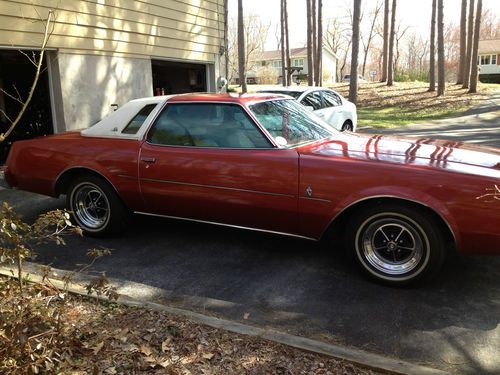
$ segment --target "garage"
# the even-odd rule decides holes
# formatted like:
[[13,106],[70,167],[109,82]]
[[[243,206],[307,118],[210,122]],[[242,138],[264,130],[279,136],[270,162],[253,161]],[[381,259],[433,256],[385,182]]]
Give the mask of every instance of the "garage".
[[[26,50],[22,53],[17,50],[0,50],[0,134],[6,132],[11,124],[10,120],[14,120],[22,108],[22,102],[27,98],[36,73],[36,68],[28,58],[38,57],[39,51]],[[0,165],[5,162],[11,143],[17,140],[31,138],[54,133],[53,127],[48,75],[46,59],[44,61],[40,77],[31,101],[19,124],[10,136],[0,144]]]
[[152,59],[152,70],[154,95],[164,95],[185,93],[192,92],[207,92],[207,75],[206,64],[202,64],[157,60]]

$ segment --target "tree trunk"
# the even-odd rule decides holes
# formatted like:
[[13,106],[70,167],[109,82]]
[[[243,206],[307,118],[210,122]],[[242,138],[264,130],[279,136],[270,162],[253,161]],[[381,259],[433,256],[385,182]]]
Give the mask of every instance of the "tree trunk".
[[318,0],[312,0],[311,3],[312,31],[312,52],[313,58],[312,56],[314,74],[313,75],[313,83],[316,87],[317,85],[317,71],[316,73],[317,57],[316,55],[317,51],[317,22],[316,1]]
[[467,23],[467,0],[462,0],[461,7],[460,35],[460,54],[458,71],[457,78],[457,84],[463,84],[463,80],[465,68],[466,51]]
[[307,14],[307,55],[308,77],[308,85],[311,86],[313,85],[313,76],[314,72],[313,67],[313,63],[312,40],[312,29],[311,8],[312,4],[311,3],[312,0],[306,0]]
[[445,94],[445,66],[444,57],[445,59],[444,50],[444,13],[443,0],[438,0],[437,5],[437,19],[438,17],[437,26],[437,32],[438,66],[438,79],[437,96],[441,96]]
[[396,6],[397,0],[392,0],[392,7],[390,37],[389,41],[388,62],[388,67],[387,86],[392,86],[394,79],[394,42],[396,30],[395,31],[396,15]]
[[351,65],[350,76],[349,99],[350,101],[355,104],[357,103],[358,77],[358,60],[359,50],[360,26],[360,22],[361,0],[354,0],[353,9],[352,42],[352,50]]
[[282,84],[285,88],[287,85],[286,67],[285,52],[285,48],[286,50],[285,43],[285,17],[284,4],[285,0],[281,0],[280,6],[281,16],[280,24],[281,26],[281,44],[280,42],[281,49],[281,64],[282,64],[281,68],[282,76]]
[[477,5],[475,25],[474,36],[474,43],[472,49],[471,69],[470,80],[470,86],[469,93],[477,93],[478,73],[478,52],[480,32],[480,27],[482,11],[482,0],[478,0]]
[[226,88],[226,92],[229,85],[229,51],[228,30],[228,0],[224,0],[224,42],[225,50],[224,48],[225,66],[225,77],[227,81]]
[[318,17],[317,28],[317,45],[316,62],[315,71],[318,78],[317,83],[318,86],[322,86],[322,81],[323,77],[322,70],[322,60],[323,38],[323,25],[322,16],[323,8],[322,0],[318,0],[317,17]]
[[287,82],[287,86],[292,84],[291,77],[292,72],[290,68],[291,66],[290,50],[289,37],[288,19],[287,0],[283,0],[284,2],[284,12],[285,38],[286,42],[285,47],[286,65],[288,69],[286,69]]
[[385,0],[384,7],[384,15],[383,38],[383,46],[382,63],[382,67],[381,78],[380,82],[387,82],[388,58],[388,52],[389,30],[389,0]]
[[243,9],[242,0],[238,0],[238,60],[239,78],[240,84],[242,88],[242,93],[247,93],[247,87],[245,67],[245,39],[244,30],[243,13]]
[[470,81],[470,77],[472,58],[472,49],[474,30],[474,8],[475,0],[469,0],[469,7],[467,35],[467,52],[465,64],[465,68],[463,78],[463,83],[462,88],[468,88]]
[[436,36],[435,38],[436,28],[436,0],[433,0],[432,3],[431,29],[430,39],[430,55],[429,78],[429,92],[433,92],[436,90],[435,81],[436,83],[435,72],[435,44]]

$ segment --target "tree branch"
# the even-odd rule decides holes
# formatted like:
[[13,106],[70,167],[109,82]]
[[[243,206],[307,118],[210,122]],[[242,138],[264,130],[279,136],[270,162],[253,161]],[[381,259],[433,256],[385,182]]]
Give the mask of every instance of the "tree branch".
[[40,76],[43,61],[45,50],[48,40],[51,35],[49,31],[50,26],[54,13],[51,9],[48,14],[47,21],[45,24],[45,28],[44,37],[41,47],[40,55],[37,66],[36,74],[27,99],[24,103],[20,111],[15,119],[12,123],[8,130],[4,133],[0,135],[0,143],[4,141],[12,132],[15,128],[24,114],[32,98]]

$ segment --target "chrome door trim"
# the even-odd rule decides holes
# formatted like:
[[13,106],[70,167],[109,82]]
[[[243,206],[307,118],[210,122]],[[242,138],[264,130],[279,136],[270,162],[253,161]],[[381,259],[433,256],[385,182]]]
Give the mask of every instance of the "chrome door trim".
[[173,184],[205,188],[210,188],[215,189],[235,191],[260,194],[266,195],[279,196],[291,198],[297,198],[293,195],[285,194],[268,192],[236,188],[220,186],[200,184],[192,183],[177,181],[157,179],[144,178],[140,178],[140,181],[144,181],[153,182]]
[[318,242],[318,239],[285,232],[274,231],[251,227],[229,224],[218,222],[202,220],[183,217],[171,216],[144,212],[138,211],[134,211],[135,214],[173,219],[185,221],[201,223],[206,224],[210,224],[227,227],[254,231],[291,237],[303,239]]

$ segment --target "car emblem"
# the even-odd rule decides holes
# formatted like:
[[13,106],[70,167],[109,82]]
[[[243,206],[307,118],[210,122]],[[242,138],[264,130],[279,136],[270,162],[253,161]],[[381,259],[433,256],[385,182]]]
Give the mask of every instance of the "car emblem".
[[310,197],[312,196],[313,191],[311,187],[309,185],[306,189],[307,196]]

